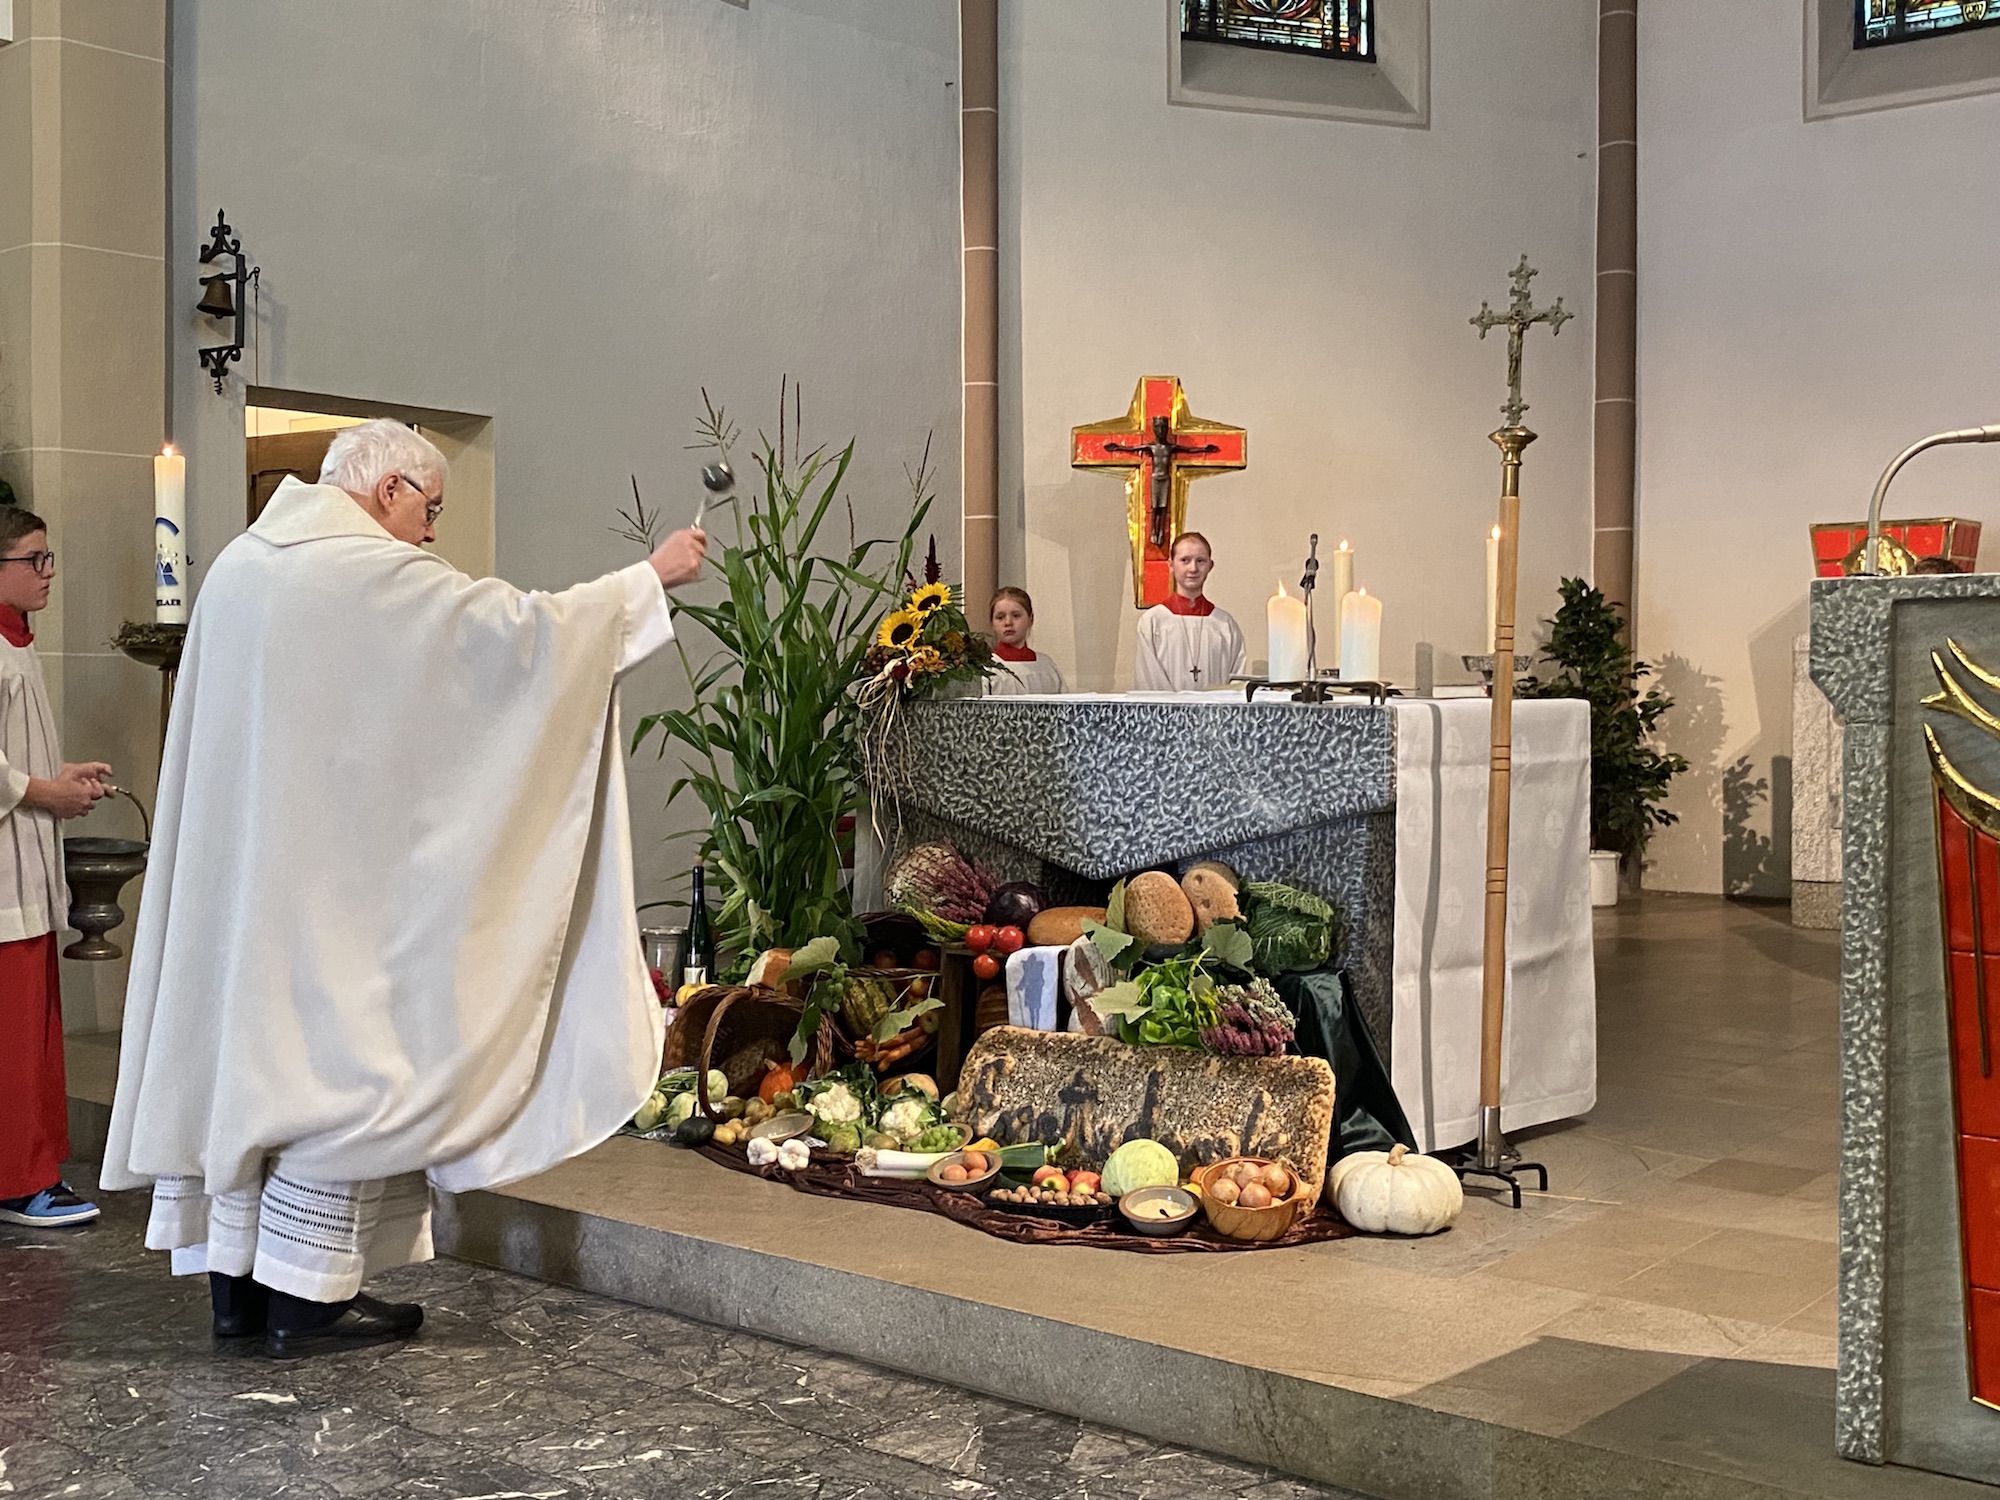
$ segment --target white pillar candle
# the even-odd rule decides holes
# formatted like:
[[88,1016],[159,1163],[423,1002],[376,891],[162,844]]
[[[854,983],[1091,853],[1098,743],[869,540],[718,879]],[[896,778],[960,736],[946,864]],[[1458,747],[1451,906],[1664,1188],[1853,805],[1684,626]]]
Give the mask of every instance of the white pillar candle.
[[1490,655],[1496,650],[1499,574],[1499,549],[1501,529],[1497,524],[1490,529],[1486,544],[1486,621],[1485,652]]
[[154,458],[156,575],[155,622],[161,624],[185,624],[187,620],[186,549],[185,458],[168,445]]
[[1354,554],[1346,539],[1342,539],[1337,550],[1330,554],[1331,598],[1334,627],[1329,649],[1322,656],[1322,660],[1330,659],[1336,664],[1340,661],[1341,641],[1340,610],[1345,597],[1353,590]]
[[1306,604],[1303,599],[1290,596],[1281,579],[1277,592],[1267,602],[1268,661],[1267,675],[1272,682],[1301,682],[1306,678],[1308,653]]
[[1345,595],[1341,608],[1340,678],[1345,682],[1368,682],[1380,680],[1380,650],[1382,603],[1362,589]]

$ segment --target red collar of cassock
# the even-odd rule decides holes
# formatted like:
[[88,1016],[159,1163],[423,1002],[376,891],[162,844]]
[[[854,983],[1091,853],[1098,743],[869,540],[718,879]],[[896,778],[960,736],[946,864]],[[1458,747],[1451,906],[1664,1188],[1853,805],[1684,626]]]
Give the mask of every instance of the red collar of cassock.
[[1020,663],[1037,661],[1037,653],[1026,646],[1017,646],[1001,641],[996,641],[992,648],[994,656],[1001,660]]
[[1165,599],[1165,607],[1174,615],[1188,617],[1204,617],[1213,613],[1215,606],[1204,596],[1191,600],[1176,590]]
[[12,606],[0,605],[0,637],[18,647],[27,647],[33,640],[33,633],[25,614]]

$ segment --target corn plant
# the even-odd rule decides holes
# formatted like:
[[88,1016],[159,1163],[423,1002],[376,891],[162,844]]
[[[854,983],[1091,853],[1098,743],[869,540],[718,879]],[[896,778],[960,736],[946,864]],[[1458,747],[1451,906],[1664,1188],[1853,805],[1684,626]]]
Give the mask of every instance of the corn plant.
[[[911,475],[913,506],[900,538],[856,540],[851,502],[842,493],[854,448],[787,453],[784,396],[781,391],[778,441],[759,436],[760,490],[733,505],[735,541],[711,552],[702,585],[719,576],[725,590],[717,603],[675,596],[676,643],[692,694],[692,707],[649,714],[635,729],[634,750],[657,731],[662,756],[673,746],[683,751],[683,773],[669,787],[669,806],[686,796],[697,798],[709,816],[700,847],[722,897],[713,920],[721,950],[735,953],[738,969],[766,946],[800,947],[817,936],[832,935],[853,955],[859,935],[842,869],[853,839],[840,825],[863,806],[853,686],[885,600],[899,593],[929,503],[927,458]],[[739,433],[703,393],[707,411],[697,444],[726,458]],[[822,535],[837,499],[848,511],[848,544],[842,556],[824,547]],[[697,663],[688,639],[690,622],[712,638],[714,648]]]

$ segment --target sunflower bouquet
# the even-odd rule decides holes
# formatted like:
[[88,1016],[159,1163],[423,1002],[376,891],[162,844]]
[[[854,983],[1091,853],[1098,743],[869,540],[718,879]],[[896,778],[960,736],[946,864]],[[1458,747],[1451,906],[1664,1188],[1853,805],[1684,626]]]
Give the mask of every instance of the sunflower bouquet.
[[885,616],[877,630],[874,644],[864,658],[861,675],[875,696],[891,690],[904,697],[926,695],[952,683],[982,681],[992,674],[994,660],[989,643],[972,631],[963,612],[962,589],[934,580],[913,585],[900,605]]

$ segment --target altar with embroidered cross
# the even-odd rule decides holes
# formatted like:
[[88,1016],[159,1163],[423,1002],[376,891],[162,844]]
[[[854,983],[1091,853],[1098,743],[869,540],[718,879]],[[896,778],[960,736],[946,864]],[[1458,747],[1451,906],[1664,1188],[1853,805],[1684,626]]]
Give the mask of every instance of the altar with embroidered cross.
[[[1478,1126],[1488,700],[1478,697],[1302,704],[1274,697],[1184,693],[929,700],[908,705],[898,818],[885,817],[883,833],[897,849],[941,838],[1003,879],[1035,881],[1052,901],[1100,905],[1117,878],[1147,868],[1183,873],[1200,860],[1222,861],[1246,880],[1288,881],[1329,901],[1355,1006],[1387,1061],[1396,1092],[1424,1149],[1444,1149],[1470,1140]],[[1514,707],[1505,1126],[1511,1130],[1581,1114],[1595,1103],[1595,998],[1589,894],[1589,726],[1587,706],[1575,700],[1532,700]]]

